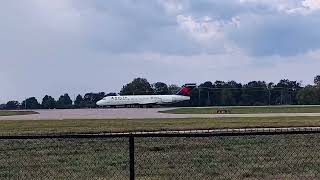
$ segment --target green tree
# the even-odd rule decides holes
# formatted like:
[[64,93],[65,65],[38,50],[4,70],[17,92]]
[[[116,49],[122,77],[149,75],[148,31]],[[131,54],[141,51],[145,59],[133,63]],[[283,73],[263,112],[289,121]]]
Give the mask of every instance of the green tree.
[[225,87],[226,89],[226,82],[222,81],[215,81],[212,86],[213,86],[212,89],[212,105],[223,105],[222,98],[222,92]]
[[314,84],[320,87],[320,75],[317,75],[314,79]]
[[5,109],[12,110],[18,109],[20,105],[21,104],[17,101],[10,101],[6,103]]
[[42,100],[42,108],[47,109],[52,109],[56,108],[56,102],[54,98],[50,96],[46,95]]
[[85,103],[82,96],[79,94],[76,98],[74,102],[74,107],[76,108],[80,108],[85,106]]
[[191,98],[192,104],[200,106],[210,106],[214,100],[213,90],[214,86],[211,81],[207,81],[199,85],[199,87],[193,92],[195,93],[191,93],[192,97]]
[[180,89],[182,87],[177,86],[179,85],[172,84],[168,86],[168,94],[172,95],[177,93]]
[[59,97],[58,101],[57,102],[56,107],[59,109],[69,109],[73,107],[72,105],[72,101],[69,95],[67,93]]
[[25,100],[21,103],[22,108],[31,109],[37,109],[41,108],[41,106],[35,97],[31,97]]
[[197,104],[201,106],[205,105],[209,106],[214,105],[238,105],[241,99],[242,89],[242,84],[234,81],[225,82],[223,81],[216,81],[213,83],[209,81],[208,81],[201,84],[200,85],[198,91],[192,94],[194,97],[191,98],[192,100],[201,98]]
[[156,82],[158,83],[153,84],[154,93],[157,95],[165,95],[169,94],[169,90],[167,85],[165,83],[161,82]]
[[320,99],[319,95],[320,95],[317,88],[313,86],[309,85],[305,87],[298,92],[297,95],[298,104],[307,105],[312,105],[319,104]]
[[229,105],[239,105],[240,101],[241,101],[242,89],[242,84],[240,83],[238,83],[234,81],[230,81],[225,84],[225,88],[229,89],[230,93],[229,101]]
[[241,104],[244,105],[267,105],[269,102],[269,95],[267,86],[265,82],[263,81],[253,81],[246,84],[244,85],[241,97]]
[[150,95],[154,94],[154,92],[150,84],[147,80],[148,79],[140,78],[136,78],[130,83],[124,86],[120,92],[121,95]]
[[100,100],[104,98],[105,97],[105,93],[103,92],[99,92],[101,93],[86,93],[83,99],[85,106],[86,107],[90,108],[94,108],[97,107],[96,103]]
[[117,96],[117,93],[111,92],[113,93],[109,93],[105,95],[107,96]]
[[291,81],[287,79],[282,79],[277,84],[272,87],[271,92],[271,103],[274,104],[297,104],[297,95],[298,91],[302,88],[300,83],[296,81]]
[[235,105],[236,105],[236,101],[233,96],[232,93],[232,89],[225,88],[222,90],[221,97],[221,101],[222,105],[226,106]]

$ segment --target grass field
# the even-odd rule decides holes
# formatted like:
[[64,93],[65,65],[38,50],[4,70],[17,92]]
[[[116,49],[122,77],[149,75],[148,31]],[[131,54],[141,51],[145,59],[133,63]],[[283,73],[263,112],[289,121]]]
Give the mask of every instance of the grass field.
[[6,111],[0,110],[0,116],[6,116],[21,115],[25,115],[34,114],[38,114],[37,112],[31,111]]
[[[216,137],[203,137],[135,138],[136,179],[317,179],[320,175],[320,134],[310,134],[308,135],[293,135]],[[128,138],[67,139],[57,139],[46,139],[0,140],[0,179],[128,179],[129,175]],[[264,118],[219,118],[161,119],[111,120],[70,120],[0,121],[0,131],[2,135],[53,134],[120,132],[195,129],[258,127],[316,126],[320,126],[320,117],[266,117]]]
[[258,117],[241,118],[233,117],[227,118],[200,118],[178,119],[134,119],[130,120],[126,119],[122,120],[118,119],[112,120],[50,120],[18,121],[11,120],[5,121],[0,121],[0,135],[33,134],[45,134],[78,133],[95,133],[118,132],[147,131],[172,130],[181,130],[204,129],[229,128],[239,128],[262,127],[287,127],[316,126],[320,126],[320,117]]
[[[320,136],[316,134],[311,135],[288,135],[266,136],[213,137],[183,138],[136,138],[135,159],[136,179],[318,179],[320,170]],[[49,139],[27,140],[0,140],[0,179],[129,179],[128,138],[115,138],[113,139]]]
[[249,114],[270,113],[320,113],[320,106],[273,106],[253,107],[241,107],[237,106],[239,107],[220,107],[222,108],[216,107],[195,108],[179,108],[171,110],[164,111],[160,111],[163,113],[182,114],[217,114],[217,110],[222,109],[230,110],[232,115],[233,114]]

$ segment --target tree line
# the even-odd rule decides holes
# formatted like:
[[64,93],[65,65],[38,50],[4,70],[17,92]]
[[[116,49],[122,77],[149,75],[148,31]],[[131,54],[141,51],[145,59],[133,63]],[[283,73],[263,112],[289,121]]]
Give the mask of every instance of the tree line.
[[[246,84],[242,84],[234,81],[217,81],[213,82],[209,81],[200,84],[191,94],[191,100],[188,102],[184,102],[174,105],[177,106],[216,106],[255,105],[311,105],[320,104],[320,74],[314,78],[314,85],[309,85],[302,87],[301,83],[297,81],[291,81],[287,79],[280,80],[278,83],[267,83],[264,81],[252,81]],[[79,94],[73,101],[68,94],[61,95],[56,101],[52,96],[46,95],[40,103],[35,97],[31,97],[21,102],[15,101],[10,101],[5,104],[0,105],[0,109],[60,109],[83,108],[97,108],[96,102],[107,96],[116,96],[118,93],[110,93],[100,92],[98,93],[87,93],[83,96]],[[167,95],[174,94],[181,88],[177,85],[168,85],[162,82],[151,84],[144,78],[135,78],[133,81],[123,86],[119,94],[122,95]]]

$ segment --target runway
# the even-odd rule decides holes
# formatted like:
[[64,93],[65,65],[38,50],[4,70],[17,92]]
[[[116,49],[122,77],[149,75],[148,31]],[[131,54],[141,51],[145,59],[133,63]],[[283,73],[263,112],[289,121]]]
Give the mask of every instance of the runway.
[[4,116],[0,117],[0,120],[55,120],[78,119],[132,119],[169,118],[211,118],[234,117],[294,117],[299,116],[303,117],[308,116],[319,116],[320,118],[320,113],[275,113],[253,114],[174,114],[160,113],[157,111],[161,111],[173,109],[174,108],[154,108],[150,109],[134,108],[122,108],[118,109],[80,109],[58,110],[33,110],[40,114],[25,115],[15,116]]

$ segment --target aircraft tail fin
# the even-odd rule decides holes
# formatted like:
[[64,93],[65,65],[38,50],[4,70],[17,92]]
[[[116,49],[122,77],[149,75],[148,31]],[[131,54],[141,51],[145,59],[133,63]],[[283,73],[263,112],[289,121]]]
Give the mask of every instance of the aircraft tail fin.
[[184,84],[186,85],[182,86],[182,88],[178,91],[176,95],[189,96],[190,96],[191,93],[194,88],[196,88],[196,84]]

